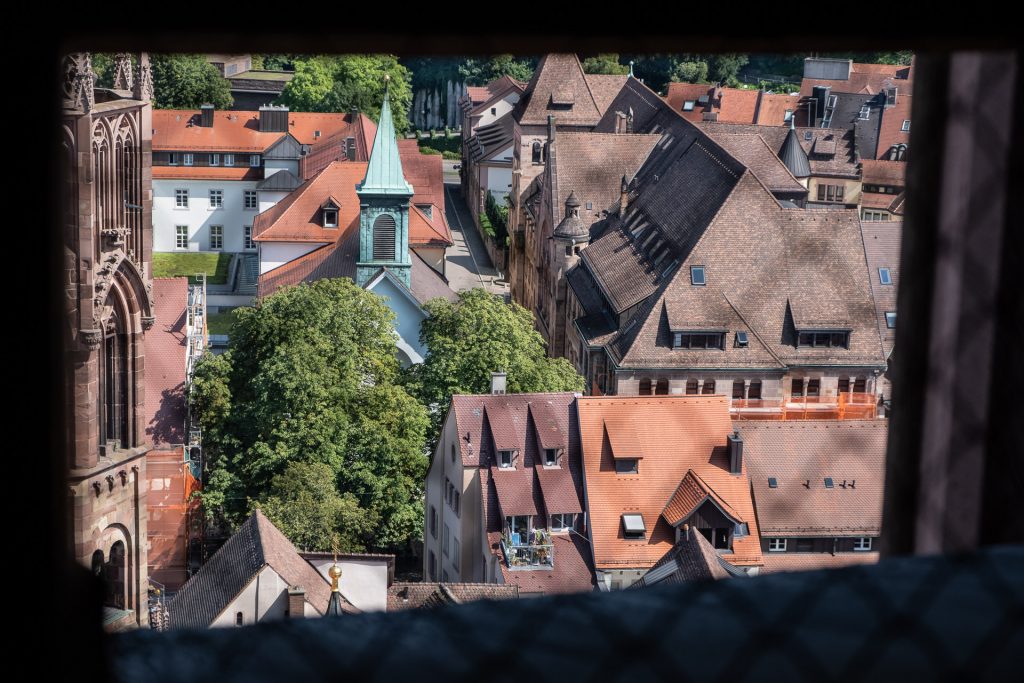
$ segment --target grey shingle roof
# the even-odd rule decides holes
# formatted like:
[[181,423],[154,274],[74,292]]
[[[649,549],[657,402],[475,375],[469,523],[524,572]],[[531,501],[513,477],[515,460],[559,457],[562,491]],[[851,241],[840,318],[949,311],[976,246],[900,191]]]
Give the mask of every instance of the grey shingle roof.
[[[599,121],[603,112],[599,107],[576,54],[547,54],[540,61],[522,97],[513,110],[513,114],[521,125],[546,125],[548,115],[554,115],[558,125],[580,125],[593,126]],[[602,100],[606,99],[603,82],[598,88]]]
[[[798,177],[808,177],[810,173],[806,155],[795,139],[788,147],[790,155],[796,159],[794,163],[797,171],[804,174],[799,176],[790,169],[783,159],[776,154],[759,135],[732,135],[719,137],[715,140],[734,157],[739,160],[751,170],[766,187],[774,193],[782,193],[786,195],[806,195],[807,189],[797,181]],[[791,136],[787,136],[787,141],[797,136],[794,131]],[[785,144],[782,151],[788,151]]]
[[[888,328],[884,313],[896,311],[899,278],[902,225],[901,221],[862,221],[861,225],[865,251],[869,270],[869,276],[876,306],[879,329],[887,356],[892,353],[895,339],[895,329]],[[879,268],[889,268],[892,285],[882,285],[879,276]]]
[[658,584],[676,584],[691,581],[728,579],[732,575],[724,568],[722,560],[708,540],[695,529],[690,529],[689,538],[685,535],[642,577],[630,588],[638,588]]
[[[216,618],[265,566],[269,565],[290,585],[298,585],[305,589],[307,601],[322,615],[326,612],[330,596],[330,586],[314,567],[301,557],[295,547],[258,509],[241,526],[238,530],[182,588],[167,605],[170,627],[204,629],[209,627]],[[343,598],[342,609],[353,613],[359,611]]]

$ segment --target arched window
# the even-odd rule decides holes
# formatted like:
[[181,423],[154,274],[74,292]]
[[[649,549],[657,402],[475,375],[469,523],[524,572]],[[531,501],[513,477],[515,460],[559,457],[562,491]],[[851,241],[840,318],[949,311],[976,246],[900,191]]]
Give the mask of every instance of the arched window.
[[543,148],[542,144],[538,141],[534,141],[532,145],[532,163],[537,164],[543,163]]
[[102,345],[102,368],[100,380],[100,444],[120,448],[130,447],[129,438],[128,374],[127,369],[128,360],[127,337],[118,307],[115,305],[106,329]]
[[375,219],[373,226],[373,259],[376,261],[394,261],[396,254],[396,222],[394,217],[390,214],[382,214]]
[[703,384],[701,394],[714,394],[716,386],[715,384],[715,380],[705,380]]
[[92,574],[96,577],[102,580],[104,577],[104,556],[102,550],[95,550],[92,556],[91,565]]
[[639,383],[639,395],[646,396],[651,395],[651,378],[642,378]]
[[656,390],[656,395],[668,395],[669,383],[666,378],[662,378],[657,381]]
[[109,556],[109,561],[105,564],[106,605],[120,609],[125,609],[126,605],[125,598],[125,570],[126,566],[125,557],[125,547],[123,541],[117,541],[112,545]]
[[235,622],[236,626],[242,626],[243,624],[244,617],[242,612],[237,612],[235,616]]

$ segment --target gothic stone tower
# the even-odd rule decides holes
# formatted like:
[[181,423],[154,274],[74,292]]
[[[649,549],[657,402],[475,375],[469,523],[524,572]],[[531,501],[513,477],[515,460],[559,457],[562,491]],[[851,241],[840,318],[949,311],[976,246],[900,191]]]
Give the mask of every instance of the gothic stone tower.
[[411,286],[411,259],[408,242],[409,202],[414,190],[404,178],[387,91],[385,90],[384,100],[366,175],[356,192],[360,200],[360,243],[356,281],[362,287],[382,268],[387,268],[407,286]]
[[146,521],[146,444],[144,400],[144,334],[154,323],[150,262],[152,245],[151,140],[152,82],[147,54],[116,56],[114,89],[96,88],[89,53],[67,55],[63,65],[62,171],[64,198],[64,348],[66,357],[68,486],[73,555],[105,582],[107,607],[121,611],[118,624],[148,624]]

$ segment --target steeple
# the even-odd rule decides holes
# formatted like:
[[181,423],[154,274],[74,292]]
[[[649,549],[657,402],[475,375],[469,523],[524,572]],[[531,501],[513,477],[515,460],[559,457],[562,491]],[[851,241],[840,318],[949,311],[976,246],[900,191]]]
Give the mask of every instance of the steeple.
[[366,194],[406,196],[412,196],[413,190],[404,177],[389,100],[388,87],[389,76],[385,74],[385,90],[381,113],[365,177],[358,189],[359,195]]
[[328,573],[331,578],[331,594],[327,611],[325,616],[341,616],[343,613],[341,607],[341,595],[339,587],[339,581],[342,575],[342,571],[337,565],[337,557],[338,543],[336,534],[332,542],[333,548],[333,563]]
[[795,127],[794,116],[790,120],[790,129],[779,153],[779,158],[797,180],[811,176],[808,157],[800,143]]
[[407,286],[411,286],[411,259],[408,241],[409,201],[415,191],[404,177],[389,100],[387,85],[389,77],[385,74],[385,92],[374,143],[363,182],[356,188],[360,201],[360,245],[355,284],[363,287],[381,268],[387,268]]

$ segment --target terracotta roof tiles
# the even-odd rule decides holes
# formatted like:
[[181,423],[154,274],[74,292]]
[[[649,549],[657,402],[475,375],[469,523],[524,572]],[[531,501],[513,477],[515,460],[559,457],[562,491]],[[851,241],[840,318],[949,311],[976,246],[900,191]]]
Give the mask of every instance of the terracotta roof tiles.
[[[888,420],[815,420],[813,421],[760,423],[744,422],[737,427],[744,441],[744,452],[762,534],[769,536],[853,537],[876,536],[880,533]],[[776,479],[777,487],[769,487],[768,477]],[[833,488],[826,487],[825,477],[832,478]]]
[[[585,397],[578,400],[578,404],[591,535],[597,569],[652,567],[675,543],[675,531],[661,514],[691,469],[748,524],[750,535],[734,538],[734,553],[723,556],[735,566],[761,564],[759,539],[746,471],[739,475],[730,474],[724,451],[728,436],[733,432],[728,410],[728,399],[722,396],[673,396],[669,397]],[[609,415],[632,421],[645,445],[645,455],[636,474],[617,474],[603,428]],[[625,539],[622,528],[622,514],[641,514],[647,531],[643,540]]]
[[[152,117],[152,147],[154,151],[171,150],[183,150],[262,153],[287,133],[281,132],[260,132],[259,127],[259,111],[214,111],[214,126],[206,127],[198,125],[200,114],[194,110],[154,109]],[[289,112],[289,133],[302,144],[311,145],[316,142],[315,131],[320,131],[322,137],[330,136],[348,129],[351,124],[351,115],[338,113],[323,113]]]
[[764,554],[764,564],[759,573],[769,574],[798,571],[812,571],[824,569],[836,569],[851,566],[877,563],[880,557],[878,552],[849,552],[833,554],[829,553],[819,553],[776,552]]

